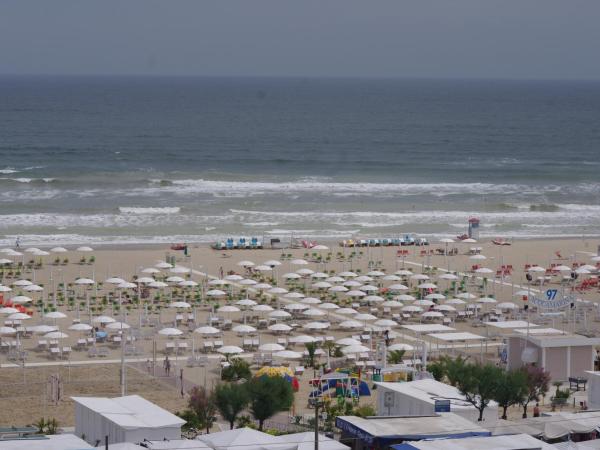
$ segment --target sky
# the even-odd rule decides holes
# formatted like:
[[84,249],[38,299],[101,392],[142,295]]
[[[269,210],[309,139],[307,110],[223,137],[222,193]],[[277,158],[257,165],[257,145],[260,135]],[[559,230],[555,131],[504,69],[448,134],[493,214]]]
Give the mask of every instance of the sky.
[[0,0],[0,74],[135,75],[365,77],[583,79],[600,80],[600,0],[192,0]]

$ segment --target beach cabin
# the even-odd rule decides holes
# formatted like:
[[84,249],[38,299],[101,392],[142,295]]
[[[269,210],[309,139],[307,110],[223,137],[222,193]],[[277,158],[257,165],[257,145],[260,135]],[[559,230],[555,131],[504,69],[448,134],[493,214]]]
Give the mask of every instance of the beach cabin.
[[[440,412],[451,412],[472,422],[477,422],[479,413],[473,405],[465,401],[463,395],[453,386],[431,379],[424,379],[410,382],[376,382],[377,388],[377,415],[382,416],[428,416]],[[496,402],[491,402],[484,412],[483,424],[487,426],[494,426],[498,420],[498,406]]]
[[82,437],[93,446],[99,443],[104,444],[107,435],[109,444],[125,442],[137,443],[146,440],[181,439],[181,427],[186,421],[137,395],[131,395],[117,398],[81,397],[71,397],[75,403],[75,434]]
[[515,334],[507,338],[507,370],[519,368],[526,364],[533,364],[544,369],[550,373],[552,381],[567,381],[571,378],[586,378],[586,372],[594,369],[594,346],[600,345],[600,338],[591,338],[579,335],[567,333],[557,329],[536,327],[536,328],[514,330]]
[[450,413],[443,413],[438,415],[411,417],[368,417],[364,418],[353,416],[337,416],[335,425],[341,432],[340,442],[348,446],[353,450],[388,450],[392,445],[427,439],[451,439],[457,437],[480,436],[490,436],[491,432],[456,414]]

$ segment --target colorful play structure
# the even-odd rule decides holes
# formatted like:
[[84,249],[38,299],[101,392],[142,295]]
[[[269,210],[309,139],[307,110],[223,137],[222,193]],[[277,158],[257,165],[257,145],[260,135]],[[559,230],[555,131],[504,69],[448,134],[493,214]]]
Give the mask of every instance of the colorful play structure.
[[281,366],[282,367],[278,367],[264,366],[260,369],[259,369],[255,375],[255,377],[282,377],[291,383],[293,391],[296,392],[299,390],[299,383],[297,379],[294,375],[290,368]]
[[315,389],[309,394],[309,405],[314,405],[317,399],[323,400],[342,399],[350,399],[357,402],[361,396],[370,396],[371,394],[368,384],[360,378],[360,374],[351,372],[347,370],[338,370],[323,375],[319,378],[311,380],[310,383]]

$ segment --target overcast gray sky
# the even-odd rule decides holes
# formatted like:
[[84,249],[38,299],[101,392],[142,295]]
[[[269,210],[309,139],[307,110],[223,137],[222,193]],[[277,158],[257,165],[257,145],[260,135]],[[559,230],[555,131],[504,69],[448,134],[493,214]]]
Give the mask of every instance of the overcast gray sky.
[[38,0],[0,0],[0,74],[131,74],[216,75],[424,77],[600,79],[600,0],[281,0]]

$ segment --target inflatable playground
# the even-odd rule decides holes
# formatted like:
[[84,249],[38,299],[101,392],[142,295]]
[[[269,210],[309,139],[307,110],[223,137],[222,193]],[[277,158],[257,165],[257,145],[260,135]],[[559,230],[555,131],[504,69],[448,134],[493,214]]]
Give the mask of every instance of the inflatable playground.
[[339,370],[322,375],[320,378],[313,379],[309,382],[313,389],[309,395],[309,406],[313,406],[319,400],[350,399],[357,402],[361,396],[370,396],[371,392],[367,382],[361,380],[360,374],[344,370]]
[[255,375],[255,377],[282,377],[291,384],[293,391],[296,392],[299,390],[299,383],[297,379],[294,375],[290,368],[281,366],[282,367],[278,367],[264,366],[260,369],[259,369]]
[[211,244],[211,248],[215,250],[223,250],[246,249],[262,249],[263,245],[262,241],[256,237],[249,238],[241,237],[236,239],[232,238],[228,238],[223,241],[219,241],[215,243]]
[[345,247],[376,247],[399,246],[426,246],[430,244],[426,238],[420,238],[409,235],[404,235],[406,236],[395,238],[384,238],[378,239],[374,238],[358,239],[351,239],[340,241],[338,246]]

